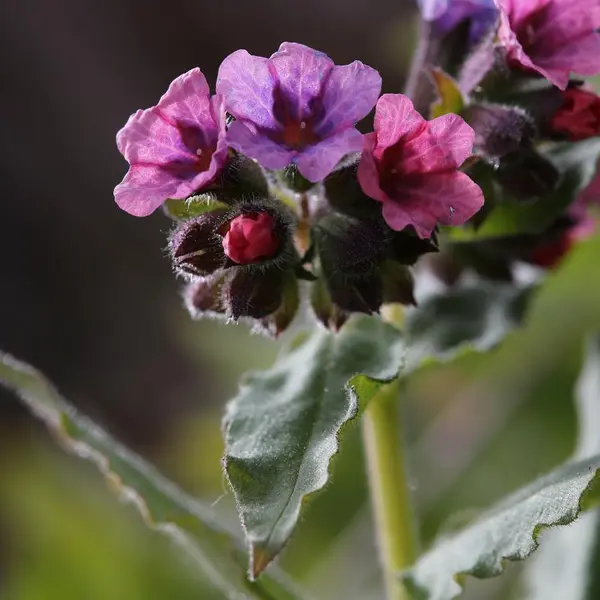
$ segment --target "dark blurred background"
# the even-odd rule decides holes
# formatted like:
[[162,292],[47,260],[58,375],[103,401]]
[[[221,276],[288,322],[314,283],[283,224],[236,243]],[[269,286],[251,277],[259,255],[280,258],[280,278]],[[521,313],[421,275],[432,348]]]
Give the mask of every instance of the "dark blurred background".
[[[247,368],[266,366],[277,352],[273,344],[236,327],[191,322],[182,307],[177,283],[163,252],[170,223],[161,213],[141,220],[119,211],[111,193],[127,169],[114,144],[115,133],[135,110],[155,104],[173,78],[196,65],[214,82],[221,59],[238,48],[269,56],[285,40],[303,42],[328,53],[339,64],[358,59],[382,71],[385,91],[400,91],[416,32],[415,8],[404,0],[218,0],[24,0],[4,0],[0,6],[0,348],[36,365],[54,381],[66,397],[188,489],[232,514],[231,497],[224,492],[219,463],[221,448],[219,422],[224,402],[235,392],[237,376]],[[583,296],[568,278],[535,333],[496,356],[473,359],[417,377],[406,390],[406,426],[413,449],[411,461],[425,544],[456,509],[482,506],[567,456],[574,440],[570,389],[577,372],[581,335],[598,321],[599,291]],[[134,512],[118,504],[90,469],[63,455],[7,394],[0,390],[0,598],[8,600],[145,600],[199,598],[194,579],[171,547],[144,529]],[[380,597],[357,429],[350,431],[331,486],[314,500],[282,563],[322,599]],[[505,598],[516,577],[472,588],[472,598]],[[552,317],[566,306],[577,322],[568,330]]]

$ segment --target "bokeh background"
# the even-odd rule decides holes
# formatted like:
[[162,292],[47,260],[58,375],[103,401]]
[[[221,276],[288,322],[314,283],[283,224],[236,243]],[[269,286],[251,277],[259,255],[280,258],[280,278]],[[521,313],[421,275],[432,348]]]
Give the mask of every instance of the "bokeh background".
[[[132,111],[155,103],[174,77],[198,64],[213,82],[221,59],[239,47],[267,56],[284,40],[299,41],[325,51],[339,63],[360,59],[382,71],[385,91],[400,91],[416,35],[415,6],[401,0],[95,0],[4,0],[0,6],[0,347],[42,369],[70,400],[187,489],[217,506],[226,518],[236,518],[220,472],[220,419],[225,401],[235,393],[237,376],[245,369],[267,366],[276,354],[275,345],[240,328],[189,320],[163,249],[170,222],[161,213],[140,220],[120,212],[113,203],[112,190],[127,168],[115,147],[114,136]],[[427,546],[436,534],[463,522],[498,497],[566,458],[573,448],[574,424],[571,389],[578,370],[583,336],[600,325],[600,284],[589,273],[596,257],[587,255],[563,266],[530,328],[490,356],[465,358],[454,365],[421,373],[403,390],[412,484]],[[165,540],[145,530],[134,510],[120,505],[89,466],[66,457],[5,391],[0,391],[0,599],[5,600],[199,600],[196,577]],[[280,562],[321,600],[381,598],[358,429],[349,431],[330,486],[314,499]],[[518,587],[518,569],[510,568],[506,578],[469,586],[470,598],[508,598]]]

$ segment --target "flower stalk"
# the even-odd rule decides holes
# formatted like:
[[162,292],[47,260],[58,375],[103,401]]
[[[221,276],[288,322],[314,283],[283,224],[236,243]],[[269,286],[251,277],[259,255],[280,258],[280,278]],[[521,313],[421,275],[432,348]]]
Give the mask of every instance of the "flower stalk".
[[[400,573],[417,559],[418,545],[417,528],[405,462],[403,438],[399,415],[399,381],[397,380],[382,388],[371,401],[363,417],[363,439],[370,492],[381,565],[383,572],[387,600],[410,600],[400,578]],[[389,305],[384,317],[395,325],[399,325],[402,318],[402,308],[398,305]]]

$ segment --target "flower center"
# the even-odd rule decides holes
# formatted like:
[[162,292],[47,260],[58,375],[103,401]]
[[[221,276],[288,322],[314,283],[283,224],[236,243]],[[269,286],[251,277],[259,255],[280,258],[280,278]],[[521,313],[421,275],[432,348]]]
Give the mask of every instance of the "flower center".
[[547,23],[547,18],[546,14],[549,3],[545,3],[547,4],[539,8],[531,14],[521,23],[516,32],[517,38],[523,49],[528,54],[532,53],[535,54],[534,48],[539,38],[539,34],[541,27]]
[[299,149],[311,145],[318,141],[318,137],[314,132],[311,125],[304,120],[299,122],[294,120],[289,120],[284,124],[283,133],[283,142],[292,149]]
[[275,232],[275,218],[265,211],[243,214],[233,219],[228,225],[228,229],[223,238],[222,243],[225,254],[234,262],[240,264],[249,264],[261,259],[270,258],[276,254],[282,244]]

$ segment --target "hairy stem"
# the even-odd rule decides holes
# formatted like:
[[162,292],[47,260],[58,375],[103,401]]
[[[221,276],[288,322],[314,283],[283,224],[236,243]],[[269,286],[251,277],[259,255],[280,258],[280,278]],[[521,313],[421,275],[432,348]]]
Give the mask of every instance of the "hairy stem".
[[[399,573],[411,565],[417,557],[418,542],[416,525],[403,451],[403,443],[399,417],[399,405],[398,401],[399,383],[396,381],[384,387],[371,401],[363,417],[363,436],[369,485],[376,529],[381,564],[384,575],[387,600],[408,600],[408,595],[399,578]],[[388,320],[398,325],[402,315],[397,312],[386,315]]]

